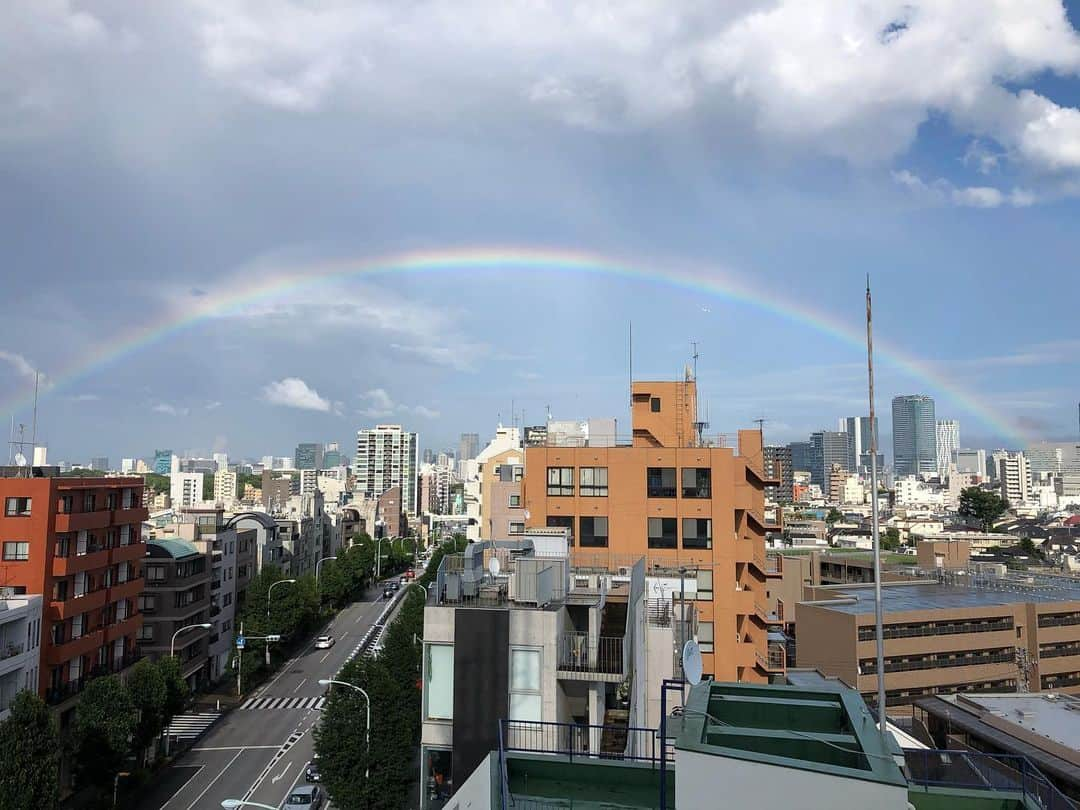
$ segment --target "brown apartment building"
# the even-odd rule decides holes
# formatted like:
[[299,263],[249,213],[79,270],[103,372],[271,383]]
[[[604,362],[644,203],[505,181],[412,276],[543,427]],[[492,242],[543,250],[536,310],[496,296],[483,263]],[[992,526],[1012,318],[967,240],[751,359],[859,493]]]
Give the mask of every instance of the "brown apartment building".
[[88,680],[98,674],[124,671],[136,660],[136,643],[142,621],[137,602],[143,587],[142,564],[147,548],[140,531],[149,514],[142,504],[143,482],[142,478],[61,478],[57,468],[0,468],[0,580],[0,588],[11,588],[16,593],[44,595],[39,693],[61,713],[62,726]]
[[778,574],[765,557],[764,485],[774,483],[764,475],[761,431],[740,430],[736,443],[700,437],[696,423],[696,383],[690,379],[676,382],[634,382],[632,388],[632,437],[590,446],[588,439],[571,446],[556,446],[550,437],[542,446],[527,446],[522,493],[527,527],[564,527],[570,530],[573,565],[615,571],[645,557],[649,572],[672,572],[684,567],[696,575],[696,611],[705,672],[720,680],[762,682],[784,671],[784,648],[768,645],[768,632],[777,622],[767,609],[767,583]]

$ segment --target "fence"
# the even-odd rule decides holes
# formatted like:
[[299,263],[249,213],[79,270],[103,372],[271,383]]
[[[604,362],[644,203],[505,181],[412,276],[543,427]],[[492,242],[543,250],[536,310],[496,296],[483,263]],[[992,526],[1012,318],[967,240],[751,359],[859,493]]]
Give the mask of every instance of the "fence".
[[586,632],[565,632],[559,637],[558,658],[558,669],[567,671],[624,674],[624,638],[620,636],[605,636],[595,637]]
[[[504,748],[502,754],[505,762],[505,752],[540,753],[566,756],[572,761],[576,758],[599,759],[612,759],[650,763],[658,767],[663,749],[657,730],[653,729],[627,726],[579,724],[533,721],[500,720],[500,737]],[[601,752],[600,745],[605,738],[626,739],[621,752]],[[670,744],[667,749],[668,762],[674,762],[674,751]]]
[[993,755],[961,751],[904,749],[905,763],[910,785],[962,788],[999,792],[1017,793],[1034,800],[1035,806],[1049,810],[1077,810],[1076,804],[1057,789],[1026,757],[1014,755]]

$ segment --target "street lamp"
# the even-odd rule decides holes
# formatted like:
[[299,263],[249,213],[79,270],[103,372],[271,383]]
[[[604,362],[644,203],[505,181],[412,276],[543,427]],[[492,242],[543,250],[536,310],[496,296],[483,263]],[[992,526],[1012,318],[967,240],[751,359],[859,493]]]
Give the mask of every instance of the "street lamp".
[[262,808],[265,810],[278,810],[278,808],[269,805],[237,799],[224,799],[219,805],[226,810],[232,810],[235,808],[249,807]]
[[376,582],[381,578],[381,543],[383,538],[379,537],[381,538],[377,538],[377,546],[376,569]]
[[321,564],[326,561],[331,560],[336,560],[339,558],[336,556],[329,556],[321,558],[316,564],[315,575],[315,580],[317,592],[318,592],[318,588],[320,569]]
[[212,625],[209,623],[201,623],[199,624],[194,624],[182,627],[173,633],[170,645],[170,657],[174,657],[175,643],[176,637],[180,634],[186,631],[196,629],[211,629]]
[[118,772],[114,779],[114,787],[112,808],[116,808],[118,799],[118,787],[120,778],[132,776],[130,772]]
[[270,619],[270,598],[273,587],[283,584],[288,584],[296,583],[296,579],[285,579],[273,583],[268,587],[267,606],[267,619]]
[[[365,745],[368,751],[370,751],[370,728],[371,724],[370,705],[370,699],[366,691],[358,686],[344,681],[332,679],[320,679],[318,683],[324,686],[337,685],[349,687],[363,695],[366,703],[366,718]],[[369,775],[369,768],[365,770],[365,780]]]
[[413,582],[411,585],[421,588],[425,594],[425,602],[428,597],[428,591],[426,587],[417,582]]

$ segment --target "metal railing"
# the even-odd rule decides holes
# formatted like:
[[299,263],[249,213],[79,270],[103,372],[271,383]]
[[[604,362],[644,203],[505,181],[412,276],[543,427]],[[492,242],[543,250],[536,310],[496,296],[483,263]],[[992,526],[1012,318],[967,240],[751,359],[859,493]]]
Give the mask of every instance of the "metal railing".
[[560,634],[558,646],[558,669],[566,671],[624,674],[624,638],[620,636],[591,636],[586,632],[571,631]]
[[1034,806],[1048,810],[1077,810],[1077,805],[1056,787],[1025,757],[1017,755],[994,755],[957,750],[904,749],[905,766],[911,790],[916,790],[915,786],[961,788],[998,792],[1017,793],[1034,800]]
[[[886,639],[979,633],[986,632],[999,632],[1013,629],[1013,622],[1011,618],[994,621],[980,622],[959,622],[947,624],[928,624],[914,625],[910,624],[884,625],[882,636]],[[874,626],[859,627],[858,641],[874,641]]]
[[[1015,664],[1016,658],[1014,651],[990,653],[968,657],[939,657],[928,656],[914,660],[904,661],[885,661],[885,673],[939,669],[970,666],[977,666],[1006,663]],[[876,674],[876,659],[863,659],[860,663],[860,675],[871,675]]]
[[1080,656],[1080,645],[1071,645],[1073,646],[1052,647],[1044,649],[1040,649],[1039,654],[1039,659],[1046,658],[1075,656]]
[[759,652],[755,651],[756,659],[761,666],[768,671],[783,671],[786,667],[786,654],[784,648],[774,645],[770,645],[765,655]]
[[755,609],[756,613],[762,620],[768,624],[776,624],[781,623],[781,619],[775,611],[770,611],[766,606],[759,602],[755,602]]
[[[648,762],[658,766],[665,747],[661,745],[658,730],[638,727],[530,721],[500,720],[500,734],[504,752],[541,753],[567,756],[572,762],[574,758],[615,759],[629,761]],[[601,741],[606,733],[619,739],[625,734],[625,746],[621,752],[603,752],[599,750]],[[669,762],[674,762],[674,750],[668,745],[666,754]]]
[[24,651],[24,645],[20,643],[8,643],[0,646],[0,660],[2,660],[22,654]]

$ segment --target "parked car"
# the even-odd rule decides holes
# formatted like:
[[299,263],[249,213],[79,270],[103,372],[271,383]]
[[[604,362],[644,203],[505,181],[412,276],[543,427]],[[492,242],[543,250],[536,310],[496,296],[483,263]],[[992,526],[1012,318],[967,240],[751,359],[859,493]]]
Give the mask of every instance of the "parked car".
[[305,769],[305,778],[308,783],[316,782],[320,782],[321,780],[317,758],[309,762]]
[[330,635],[321,635],[316,638],[314,645],[315,649],[328,649],[333,646],[336,642],[335,638]]
[[323,805],[324,795],[320,787],[316,785],[303,785],[293,789],[286,800],[284,808],[294,808],[298,807],[310,810],[319,810]]

